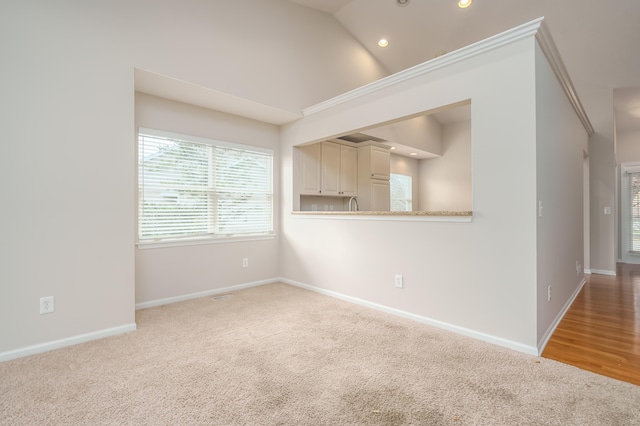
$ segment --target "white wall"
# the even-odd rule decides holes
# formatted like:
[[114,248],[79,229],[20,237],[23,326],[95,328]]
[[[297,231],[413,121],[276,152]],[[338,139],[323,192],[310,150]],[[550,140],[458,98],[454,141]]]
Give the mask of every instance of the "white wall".
[[471,125],[471,121],[450,124],[443,126],[442,137],[442,156],[437,158],[420,160],[420,191],[419,196],[420,204],[419,209],[426,211],[473,211],[472,204]]
[[403,120],[388,125],[366,130],[367,134],[383,139],[394,144],[398,144],[428,152],[437,155],[442,155],[442,126],[432,115],[426,115]]
[[618,164],[630,162],[636,162],[640,161],[640,131],[628,131],[626,132],[617,132],[616,137],[616,160]]
[[[584,153],[587,148],[588,136],[542,51],[536,48],[536,138],[537,200],[543,204],[542,216],[537,218],[537,310],[538,314],[537,329],[539,346],[549,334],[552,324],[579,287],[584,277],[582,269],[584,257],[583,192],[583,169]],[[548,286],[552,286],[551,301],[547,296]],[[517,182],[519,177],[515,175],[510,178]],[[576,272],[576,262],[582,266]],[[513,158],[513,162],[519,162],[521,158]]]
[[391,154],[390,159],[390,172],[393,173],[411,176],[412,180],[412,210],[418,210],[419,204],[419,195],[420,179],[418,161],[417,159]]
[[[136,67],[297,113],[306,106],[378,79],[387,73],[350,34],[329,15],[281,0],[188,1],[142,0],[131,2],[103,2],[30,0],[0,4],[0,49],[3,63],[0,84],[0,117],[5,142],[0,160],[0,196],[3,201],[1,232],[3,238],[0,262],[0,357],[9,351],[115,327],[130,327],[134,321],[134,211],[135,188],[134,165],[134,71]],[[38,298],[55,295],[56,312],[42,317],[38,312]],[[258,245],[249,254],[260,276],[273,273],[257,257],[266,249]],[[182,261],[188,258],[196,249],[180,250]],[[161,294],[170,294],[174,289],[163,286]],[[233,280],[251,280],[256,277],[248,275]],[[244,250],[228,255],[236,259]],[[145,255],[140,268],[148,268]],[[189,267],[185,264],[176,266],[179,271]],[[139,297],[156,297],[146,292]],[[197,286],[205,286],[206,277]]]
[[590,268],[593,273],[615,274],[616,268],[616,260],[615,221],[616,213],[609,215],[604,215],[604,207],[616,207],[615,197],[616,191],[616,160],[614,150],[613,138],[596,132],[589,139],[590,206],[590,239],[591,251]]
[[[247,242],[220,243],[177,247],[136,249],[136,304],[242,284],[262,281],[278,277],[278,238],[271,240]],[[274,164],[279,164],[279,127],[272,125],[156,97],[136,92],[136,128],[144,127],[253,146],[274,149]],[[279,233],[279,199],[277,191],[274,195],[274,230],[277,237]],[[279,169],[274,169],[274,190],[279,189]],[[242,268],[242,258],[249,258],[249,268]]]
[[[528,38],[504,46],[395,86],[308,116],[283,128],[282,153],[283,214],[281,267],[283,276],[291,280],[418,315],[524,351],[536,352],[536,313],[535,88],[535,40]],[[292,208],[292,146],[368,127],[471,98],[472,118],[472,142],[473,223],[450,223],[302,218],[288,213]],[[397,273],[405,275],[405,289],[394,289],[393,278]]]
[[132,15],[137,18],[134,37],[131,41],[136,50],[136,66],[141,68],[293,112],[387,75],[386,70],[331,15],[313,10],[284,0],[184,1],[165,0],[155,1],[129,1]]
[[[127,67],[129,50],[117,48],[127,45],[127,35],[109,14],[102,15],[102,6],[85,2],[31,2],[3,2],[0,8],[0,49],[3,63],[0,81],[0,118],[3,131],[3,145],[0,157],[0,197],[2,204],[0,270],[0,357],[8,351],[81,334],[115,328],[129,329],[134,323],[133,180],[133,92],[132,67]],[[55,296],[55,313],[39,316],[39,298],[43,296]]]

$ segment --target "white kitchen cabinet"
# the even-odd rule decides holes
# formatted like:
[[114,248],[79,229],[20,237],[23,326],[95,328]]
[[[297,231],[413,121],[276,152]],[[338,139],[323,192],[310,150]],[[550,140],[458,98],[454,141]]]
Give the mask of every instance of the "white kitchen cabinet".
[[354,147],[344,145],[340,145],[340,184],[339,191],[341,196],[347,197],[356,196],[357,192],[357,149]]
[[321,182],[321,144],[318,143],[299,147],[300,171],[300,195],[321,195],[322,191]]
[[358,147],[358,185],[357,198],[360,211],[390,211],[390,186],[389,182],[390,174],[390,153],[388,148],[372,145]]
[[321,181],[322,195],[329,196],[338,196],[340,191],[340,145],[336,143],[326,142],[321,142]]
[[359,153],[361,160],[359,166],[367,170],[370,178],[388,180],[390,179],[390,152],[388,148],[376,146],[366,146],[361,148]]
[[301,171],[300,195],[308,195],[351,197],[356,195],[357,187],[357,148],[332,142],[323,142],[310,145],[299,147]]
[[368,210],[375,211],[390,211],[390,182],[383,180],[377,180],[373,179],[371,183],[371,190],[370,209]]

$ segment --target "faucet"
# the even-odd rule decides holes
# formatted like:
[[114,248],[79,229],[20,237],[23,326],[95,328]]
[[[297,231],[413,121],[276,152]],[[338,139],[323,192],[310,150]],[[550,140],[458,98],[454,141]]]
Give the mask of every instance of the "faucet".
[[357,203],[357,198],[354,196],[349,199],[349,204],[348,202],[349,207],[349,211],[353,211],[352,208],[352,200],[355,204],[355,211],[357,211],[359,210],[358,201]]

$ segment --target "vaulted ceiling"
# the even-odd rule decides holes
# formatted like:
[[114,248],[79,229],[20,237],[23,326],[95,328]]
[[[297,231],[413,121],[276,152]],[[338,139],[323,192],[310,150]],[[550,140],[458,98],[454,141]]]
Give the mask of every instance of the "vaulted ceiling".
[[[474,0],[470,7],[463,9],[457,8],[457,0],[409,0],[403,7],[395,0],[289,0],[331,14],[349,31],[392,73],[399,71],[431,59],[440,52],[450,52],[539,17],[544,17],[579,96],[596,132],[612,136],[615,110],[618,131],[640,130],[640,118],[629,111],[640,112],[640,0]],[[389,40],[387,48],[378,48],[377,41],[383,37]]]

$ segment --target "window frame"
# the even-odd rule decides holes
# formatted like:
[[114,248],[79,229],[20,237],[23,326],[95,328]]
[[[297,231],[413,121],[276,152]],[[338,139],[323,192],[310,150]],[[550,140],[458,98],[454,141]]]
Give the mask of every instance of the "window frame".
[[[275,182],[275,157],[273,149],[258,146],[241,144],[155,129],[139,127],[135,139],[136,173],[135,234],[135,245],[141,249],[180,246],[250,241],[269,240],[275,238],[275,196],[274,192]],[[141,238],[140,233],[141,194],[140,169],[140,143],[141,135],[160,138],[172,139],[189,143],[209,145],[212,149],[219,148],[227,148],[267,154],[271,159],[270,193],[266,194],[270,197],[271,215],[271,230],[266,232],[230,234],[219,234],[211,233],[207,234]],[[215,220],[210,213],[216,209],[208,205],[207,221]],[[210,162],[209,169],[214,165]],[[211,161],[212,155],[208,159]]]

